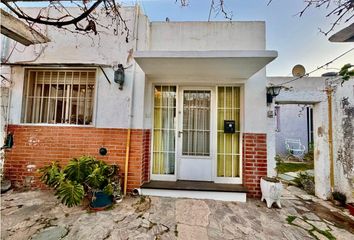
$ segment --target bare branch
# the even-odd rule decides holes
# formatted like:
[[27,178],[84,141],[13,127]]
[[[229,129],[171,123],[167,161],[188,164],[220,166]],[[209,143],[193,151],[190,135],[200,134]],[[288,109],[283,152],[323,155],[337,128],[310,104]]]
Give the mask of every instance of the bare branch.
[[[354,0],[344,0],[340,1],[328,0],[305,0],[303,1],[307,4],[306,5],[303,10],[297,14],[301,17],[310,7],[314,6],[315,8],[319,8],[323,7],[330,10],[329,11],[325,17],[334,17],[335,19],[328,30],[324,31],[320,28],[320,32],[326,35],[335,29],[335,27],[339,25],[342,20],[345,19],[344,22],[348,22],[349,20],[353,18],[354,13]],[[333,9],[330,8],[333,7]]]
[[71,20],[65,21],[55,21],[43,20],[39,17],[35,18],[31,17],[26,14],[23,13],[23,11],[18,11],[11,6],[7,1],[3,0],[0,1],[7,7],[15,14],[16,14],[18,18],[27,20],[36,23],[42,24],[55,26],[60,28],[60,27],[68,25],[75,24],[86,18],[89,14],[99,6],[104,0],[99,0],[94,3],[90,8],[85,11],[79,16]]

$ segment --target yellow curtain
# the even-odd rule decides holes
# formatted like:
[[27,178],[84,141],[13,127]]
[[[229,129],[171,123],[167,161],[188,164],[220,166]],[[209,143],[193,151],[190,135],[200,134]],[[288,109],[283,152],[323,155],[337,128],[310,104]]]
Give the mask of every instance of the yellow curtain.
[[[240,145],[239,146],[240,138],[240,87],[218,87],[218,101],[217,132],[218,130],[217,137],[217,177],[240,177],[239,164],[240,164],[239,159],[240,151],[239,153]],[[234,120],[235,122],[236,132],[232,134],[228,133],[224,134],[224,120]]]
[[174,128],[175,109],[176,105],[175,103],[176,95],[176,87],[172,86],[156,86],[154,96],[154,119],[153,142],[153,150],[152,173],[155,174],[174,174],[175,159],[174,158],[175,147],[174,142]]
[[157,86],[155,87],[154,100],[154,120],[153,151],[153,171],[152,169],[153,174],[161,174],[162,172],[163,167],[164,163],[163,158],[161,151],[163,150],[162,143],[163,145],[162,136],[162,110],[161,106],[162,96],[162,91],[161,86]]

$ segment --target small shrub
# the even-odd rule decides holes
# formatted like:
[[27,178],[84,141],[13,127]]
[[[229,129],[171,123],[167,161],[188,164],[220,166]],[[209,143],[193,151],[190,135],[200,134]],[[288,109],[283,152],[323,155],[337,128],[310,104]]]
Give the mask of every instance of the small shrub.
[[311,162],[315,161],[314,160],[314,145],[312,142],[309,146],[308,152],[304,154],[304,158],[303,156],[304,161]]
[[119,185],[118,166],[114,165],[109,165],[104,162],[89,156],[83,156],[77,159],[73,157],[66,166],[62,167],[57,163],[55,162],[47,166],[45,166],[39,169],[39,173],[41,174],[40,180],[47,185],[55,190],[55,195],[60,199],[62,203],[70,207],[78,205],[81,203],[85,196],[91,196],[94,200],[95,192],[102,191],[108,195],[114,196],[116,194],[117,190],[120,191]]
[[298,177],[294,179],[294,181],[299,187],[303,189],[308,193],[314,195],[315,193],[315,186],[314,177],[309,175],[308,173],[304,172],[299,172],[298,175]]
[[346,195],[338,191],[335,191],[332,193],[332,197],[333,199],[338,201],[339,203],[340,201],[341,206],[345,206],[347,198],[346,199]]

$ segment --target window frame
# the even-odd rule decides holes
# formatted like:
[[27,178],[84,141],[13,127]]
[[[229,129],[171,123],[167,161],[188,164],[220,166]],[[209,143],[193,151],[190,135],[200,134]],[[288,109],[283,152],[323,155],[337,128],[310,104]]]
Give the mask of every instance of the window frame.
[[[99,71],[98,67],[78,67],[72,66],[62,67],[52,66],[54,67],[40,66],[30,66],[23,68],[23,81],[21,97],[21,104],[20,121],[20,125],[30,126],[34,126],[67,127],[84,127],[91,128],[96,126],[96,118],[98,95],[98,87]],[[92,124],[83,125],[79,124],[67,123],[24,123],[24,113],[25,101],[26,95],[25,97],[26,86],[28,79],[28,72],[32,70],[33,71],[44,70],[53,71],[53,72],[62,70],[67,71],[95,71],[95,83],[94,91],[92,99],[93,100],[92,113]]]

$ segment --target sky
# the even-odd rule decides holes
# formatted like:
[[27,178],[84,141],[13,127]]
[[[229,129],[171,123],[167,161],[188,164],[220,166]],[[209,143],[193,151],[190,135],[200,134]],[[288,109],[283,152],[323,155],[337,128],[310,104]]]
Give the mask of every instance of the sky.
[[[295,65],[300,64],[304,66],[307,73],[312,71],[325,64],[347,51],[354,48],[354,43],[331,43],[328,39],[331,35],[352,23],[354,19],[347,23],[342,23],[333,31],[327,36],[319,32],[319,28],[328,31],[335,18],[329,18],[325,15],[330,11],[324,7],[320,8],[309,8],[301,18],[297,15],[305,6],[304,0],[272,0],[271,4],[267,6],[268,0],[224,0],[227,11],[232,12],[232,21],[266,21],[266,46],[267,50],[276,50],[279,56],[267,66],[267,76],[292,76],[292,69]],[[211,0],[187,0],[189,4],[185,7],[181,7],[180,0],[121,0],[122,5],[134,5],[137,1],[151,21],[165,21],[166,17],[173,21],[207,21],[208,19]],[[336,72],[344,65],[348,63],[354,64],[354,49],[352,51],[324,68],[311,74],[310,76],[319,76],[326,72]],[[210,21],[228,21],[221,14],[217,15],[212,13]],[[40,3],[36,3],[22,4],[25,6],[40,6]]]
[[[319,28],[326,30],[330,28],[331,23],[335,20],[324,17],[329,9],[321,8],[314,8],[308,9],[302,17],[295,15],[305,7],[303,0],[273,0],[271,4],[267,6],[268,0],[224,0],[227,11],[232,11],[233,16],[232,21],[266,21],[266,28],[267,50],[274,50],[278,51],[278,58],[268,65],[267,70],[267,76],[292,76],[291,72],[294,65],[300,64],[304,66],[307,73],[328,62],[354,47],[354,43],[333,43],[328,41],[328,37],[348,25],[343,23],[327,36],[319,32]],[[173,21],[207,21],[208,19],[210,4],[211,0],[189,0],[189,6],[183,7],[174,0],[138,0],[144,11],[151,21],[165,21],[166,17]],[[349,53],[328,66],[328,67],[314,73],[310,76],[319,76],[325,72],[338,71],[344,64],[349,63],[354,64],[354,50]],[[211,21],[228,21],[221,15],[211,14]],[[129,4],[136,2],[127,0],[122,3]]]

